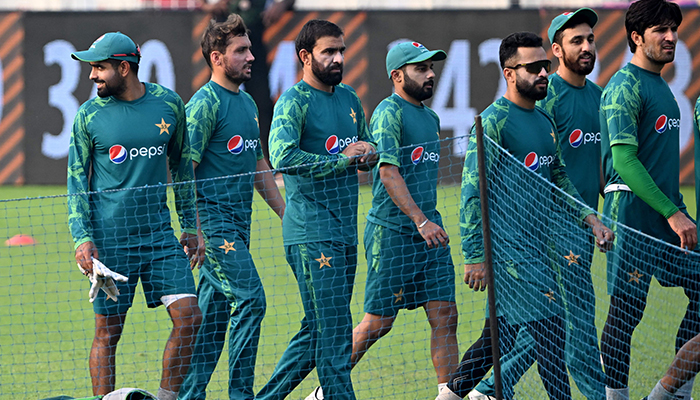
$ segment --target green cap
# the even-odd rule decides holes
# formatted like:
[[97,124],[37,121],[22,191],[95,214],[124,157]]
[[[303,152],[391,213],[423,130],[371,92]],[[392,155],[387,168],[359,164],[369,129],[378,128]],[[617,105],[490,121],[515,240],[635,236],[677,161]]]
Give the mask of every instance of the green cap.
[[418,63],[431,59],[435,61],[445,60],[447,56],[443,50],[438,50],[430,51],[421,44],[417,42],[403,42],[390,49],[386,58],[386,65],[388,76],[391,77],[391,71],[398,69],[407,64]]
[[96,62],[111,59],[123,60],[138,63],[141,56],[139,46],[134,43],[129,37],[119,32],[110,32],[101,36],[93,42],[88,50],[75,52],[70,55],[73,59],[85,62]]
[[581,8],[573,12],[565,12],[555,17],[552,21],[548,31],[548,38],[552,44],[555,35],[568,21],[578,15],[581,21],[587,23],[592,27],[594,27],[598,20],[597,14],[591,8]]

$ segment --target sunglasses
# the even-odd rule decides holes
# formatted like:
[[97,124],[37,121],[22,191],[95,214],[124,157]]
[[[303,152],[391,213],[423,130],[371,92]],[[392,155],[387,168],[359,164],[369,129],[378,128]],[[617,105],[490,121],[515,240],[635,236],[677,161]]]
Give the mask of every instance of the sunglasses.
[[532,74],[539,74],[543,68],[545,69],[548,74],[551,70],[552,61],[548,60],[540,60],[535,62],[518,64],[513,66],[507,66],[504,68],[517,69],[523,66],[526,70],[526,71]]

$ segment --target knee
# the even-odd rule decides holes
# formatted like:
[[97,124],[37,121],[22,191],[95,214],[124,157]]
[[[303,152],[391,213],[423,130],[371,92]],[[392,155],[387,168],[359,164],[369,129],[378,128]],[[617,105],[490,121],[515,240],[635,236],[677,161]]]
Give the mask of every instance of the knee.
[[116,346],[120,339],[123,327],[120,325],[108,325],[104,326],[100,326],[96,327],[95,332],[95,336],[94,340],[102,347],[111,347]]
[[393,326],[393,323],[395,319],[394,317],[382,317],[373,320],[369,323],[366,330],[368,335],[370,339],[378,339],[384,336],[390,332]]
[[450,304],[450,305],[441,307],[438,309],[434,317],[429,319],[429,323],[434,330],[447,330],[451,333],[456,332],[458,323],[458,312],[455,304]]
[[202,314],[197,304],[195,304],[179,309],[178,315],[172,318],[174,328],[182,330],[184,335],[195,335],[197,332],[202,322]]

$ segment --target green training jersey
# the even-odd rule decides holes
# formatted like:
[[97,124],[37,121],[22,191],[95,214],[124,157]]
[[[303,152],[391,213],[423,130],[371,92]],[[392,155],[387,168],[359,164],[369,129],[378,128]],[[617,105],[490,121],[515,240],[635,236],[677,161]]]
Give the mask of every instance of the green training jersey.
[[[210,80],[195,93],[186,106],[187,126],[192,152],[192,160],[199,164],[196,170],[198,207],[203,230],[220,229],[224,225],[229,226],[234,223],[235,228],[248,235],[250,227],[255,174],[258,160],[263,159],[258,122],[258,112],[255,102],[249,94],[243,91],[233,92]],[[224,176],[231,176],[225,179],[210,179]]]
[[[490,138],[505,149],[524,165],[578,200],[583,201],[566,174],[564,165],[561,159],[554,123],[541,108],[527,109],[520,107],[502,96],[487,108],[481,115],[484,135]],[[463,172],[460,214],[460,227],[463,255],[466,263],[478,263],[484,261],[481,217],[481,205],[479,193],[479,179],[475,130],[472,128],[467,150]],[[518,202],[516,197],[504,199],[515,203],[491,207],[502,209],[511,214],[513,222],[513,232],[505,235],[508,243],[502,243],[505,247],[518,248],[528,248],[532,246],[532,238],[521,231],[532,225],[530,214],[538,215],[538,212],[528,213],[528,209],[542,206],[531,200],[543,196],[551,197],[546,193],[536,193]],[[588,208],[576,207],[580,212],[581,219],[592,212]],[[518,188],[517,176],[512,176],[514,191]],[[499,168],[492,165],[488,165],[489,170]],[[487,164],[495,162],[487,157]]]
[[620,144],[637,146],[637,157],[661,191],[679,208],[685,209],[679,190],[680,159],[679,150],[680,112],[676,100],[664,79],[658,74],[629,63],[612,76],[605,88],[601,99],[600,116],[603,165],[607,184],[625,184],[613,167],[611,146]]
[[[440,126],[439,118],[435,112],[426,106],[417,106],[403,99],[396,93],[381,102],[374,111],[370,123],[370,130],[377,147],[379,158],[378,165],[387,164],[397,166],[411,196],[418,207],[433,222],[441,224],[441,218],[436,209],[437,199],[436,193],[440,154],[440,144],[439,140]],[[410,218],[400,210],[390,197],[380,177],[379,166],[373,169],[374,178],[372,207],[369,212],[368,220],[382,226],[399,231],[418,234],[417,228]]]
[[350,86],[340,84],[330,93],[313,88],[304,81],[300,81],[282,94],[275,105],[269,141],[270,157],[273,166],[284,174],[286,197],[286,207],[283,222],[283,237],[286,245],[323,241],[333,241],[353,245],[357,245],[357,219],[358,183],[356,167],[350,166],[351,160],[341,153],[348,145],[359,140],[371,142],[360,99]]
[[[68,191],[69,225],[76,246],[88,241],[108,240],[125,245],[137,244],[141,241],[152,241],[155,235],[172,234],[170,213],[167,204],[168,165],[174,183],[194,180],[189,145],[186,133],[184,104],[176,93],[157,84],[145,83],[145,95],[135,101],[123,101],[112,97],[91,99],[80,107],[74,120],[69,148],[67,185]],[[173,188],[175,196],[175,204],[182,228],[196,233],[195,189],[193,184],[175,184]],[[144,187],[137,190],[120,190],[137,187]],[[87,195],[88,191],[101,192]]]
[[[697,205],[696,210],[696,221],[698,221],[700,216],[700,98],[699,96],[694,108],[694,144],[694,156],[695,180],[696,202]],[[696,226],[700,234],[700,223]]]
[[549,79],[547,97],[537,103],[555,121],[562,158],[566,166],[567,175],[587,205],[597,211],[600,194],[600,165],[601,159],[599,107],[602,90],[599,86],[587,79],[584,86],[580,87],[572,85],[566,81],[558,74],[553,74]]

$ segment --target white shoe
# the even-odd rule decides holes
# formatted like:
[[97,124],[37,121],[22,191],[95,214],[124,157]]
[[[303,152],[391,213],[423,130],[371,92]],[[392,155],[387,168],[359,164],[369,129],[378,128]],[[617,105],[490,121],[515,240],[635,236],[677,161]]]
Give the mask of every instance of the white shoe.
[[324,400],[324,396],[323,392],[322,387],[319,386],[310,393],[304,400]]
[[470,400],[496,400],[496,398],[492,396],[486,395],[474,389],[470,393],[469,391],[468,398]]
[[461,400],[461,397],[460,397],[449,389],[447,386],[444,386],[438,395],[435,400]]

